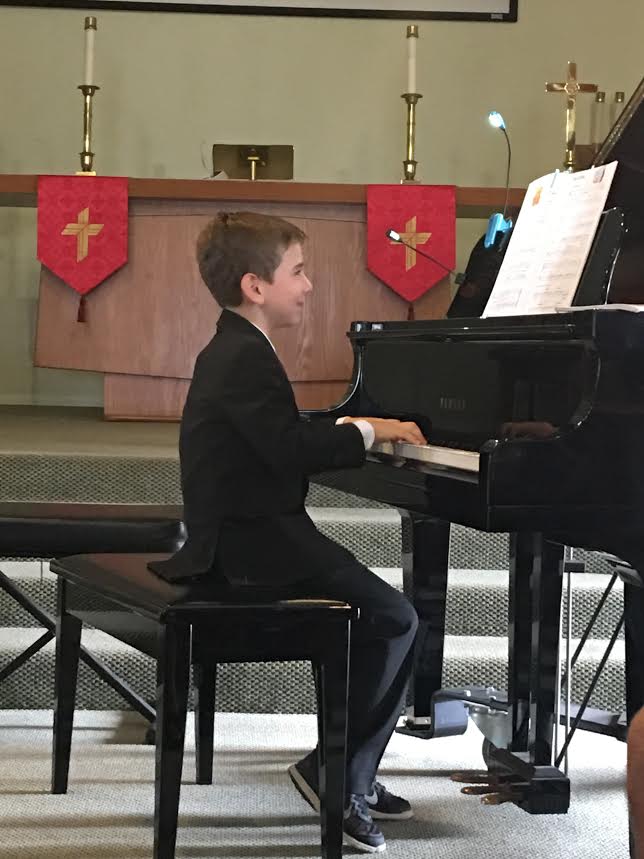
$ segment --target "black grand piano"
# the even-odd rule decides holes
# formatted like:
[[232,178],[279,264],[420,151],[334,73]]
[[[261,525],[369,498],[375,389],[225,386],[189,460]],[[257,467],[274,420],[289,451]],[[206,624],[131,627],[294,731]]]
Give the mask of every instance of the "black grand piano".
[[[403,582],[421,617],[405,732],[426,738],[464,731],[469,704],[496,717],[478,721],[487,737],[483,752],[498,789],[487,801],[512,801],[531,813],[562,813],[569,807],[569,781],[555,763],[553,739],[556,708],[564,545],[602,549],[644,563],[644,313],[615,309],[579,309],[548,315],[399,322],[354,322],[348,335],[354,351],[354,374],[346,398],[335,407],[308,416],[370,415],[417,421],[429,443],[425,448],[403,444],[374,446],[363,469],[322,474],[315,481],[399,508],[403,516]],[[442,690],[442,668],[450,522],[510,535],[509,665],[507,690]],[[618,159],[618,172],[573,304],[579,306],[614,303],[644,303],[644,84],[643,80],[596,158],[595,165]],[[628,684],[631,710],[643,703],[641,689]],[[644,643],[636,661],[644,667]]]

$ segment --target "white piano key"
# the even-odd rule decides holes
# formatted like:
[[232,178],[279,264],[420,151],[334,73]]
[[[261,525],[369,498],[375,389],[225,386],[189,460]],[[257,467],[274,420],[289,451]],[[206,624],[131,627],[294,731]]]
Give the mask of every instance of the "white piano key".
[[479,452],[428,445],[424,446],[407,443],[400,443],[384,442],[374,444],[369,453],[382,454],[393,457],[399,461],[403,460],[419,462],[425,464],[475,473],[479,472]]

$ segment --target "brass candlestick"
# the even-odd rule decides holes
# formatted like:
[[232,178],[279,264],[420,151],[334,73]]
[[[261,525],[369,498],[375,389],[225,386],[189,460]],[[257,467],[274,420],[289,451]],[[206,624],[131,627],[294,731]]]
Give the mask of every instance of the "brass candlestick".
[[254,154],[252,155],[248,155],[246,160],[247,160],[250,166],[250,180],[254,182],[257,178],[257,166],[260,161],[260,155]]
[[92,116],[93,96],[99,90],[99,86],[84,84],[78,87],[82,92],[84,101],[83,120],[83,150],[80,154],[82,171],[77,171],[77,175],[97,175],[93,169],[94,152],[91,149],[92,125]]
[[406,157],[403,163],[403,178],[400,182],[415,182],[416,168],[418,163],[415,159],[416,106],[422,95],[418,93],[404,93],[401,97],[405,100],[407,107],[406,148]]

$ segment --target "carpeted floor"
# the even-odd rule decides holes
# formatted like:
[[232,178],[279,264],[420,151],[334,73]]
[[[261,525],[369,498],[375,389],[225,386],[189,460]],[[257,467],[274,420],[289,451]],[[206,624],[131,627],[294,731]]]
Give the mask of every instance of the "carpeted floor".
[[[409,822],[383,823],[390,859],[469,859],[473,857],[544,859],[575,857],[586,859],[627,859],[627,820],[624,787],[626,748],[615,740],[588,734],[578,734],[571,749],[572,807],[567,816],[529,816],[512,805],[485,808],[477,798],[461,796],[457,785],[448,779],[451,769],[481,767],[481,736],[472,725],[464,737],[425,742],[397,735],[390,744],[379,773],[388,786],[411,800],[417,816]],[[75,731],[69,793],[64,796],[49,796],[51,719],[49,712],[0,711],[0,859],[144,859],[151,858],[154,748],[138,744],[143,734],[142,722],[129,715],[79,712]],[[293,789],[284,770],[314,742],[315,724],[313,716],[217,715],[214,785],[195,786],[193,733],[188,736],[176,858],[209,857],[216,859],[285,859],[319,856],[319,832],[314,814]]]

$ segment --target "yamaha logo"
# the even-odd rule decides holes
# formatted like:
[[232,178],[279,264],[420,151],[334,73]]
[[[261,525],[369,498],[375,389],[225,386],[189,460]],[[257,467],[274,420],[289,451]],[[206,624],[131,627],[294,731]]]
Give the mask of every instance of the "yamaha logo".
[[465,398],[457,397],[447,397],[441,396],[439,402],[441,410],[453,412],[462,412],[466,410],[466,402]]

